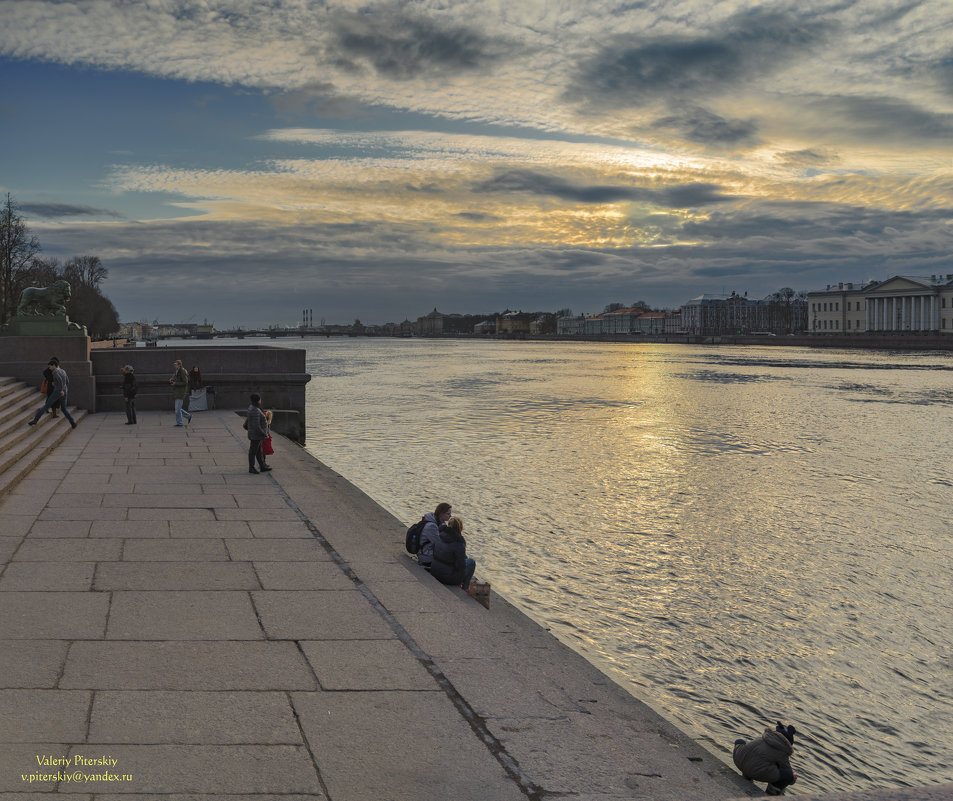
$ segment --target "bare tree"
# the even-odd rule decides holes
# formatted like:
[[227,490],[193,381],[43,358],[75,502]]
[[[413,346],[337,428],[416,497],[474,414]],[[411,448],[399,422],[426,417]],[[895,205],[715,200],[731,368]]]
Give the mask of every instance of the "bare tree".
[[8,192],[0,210],[0,324],[6,323],[15,312],[20,293],[25,284],[27,274],[41,248],[37,237],[31,235],[19,212],[18,205]]
[[56,257],[48,259],[38,257],[33,260],[32,266],[25,272],[25,283],[31,286],[39,286],[37,287],[49,286],[62,277],[62,269],[58,259]]
[[68,280],[73,288],[83,287],[91,289],[97,289],[99,285],[108,275],[108,269],[103,266],[99,256],[85,256],[71,257],[65,264],[62,271],[63,277]]

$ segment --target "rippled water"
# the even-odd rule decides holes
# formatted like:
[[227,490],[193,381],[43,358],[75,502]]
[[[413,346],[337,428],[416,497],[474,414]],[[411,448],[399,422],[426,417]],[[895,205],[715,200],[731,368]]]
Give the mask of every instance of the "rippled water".
[[641,697],[718,750],[778,719],[794,722],[802,733],[796,752],[797,793],[953,781],[953,651],[951,555],[953,360],[949,354],[607,344],[335,339],[305,342],[308,353],[308,449],[408,523],[444,499],[464,518],[479,576]]

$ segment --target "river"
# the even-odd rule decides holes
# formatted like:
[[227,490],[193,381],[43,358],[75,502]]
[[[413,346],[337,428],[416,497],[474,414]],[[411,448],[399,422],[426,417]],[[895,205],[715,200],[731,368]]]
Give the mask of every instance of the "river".
[[950,456],[953,452],[953,356],[946,353],[643,344],[445,340],[329,339],[288,343],[308,350],[307,449],[408,523],[446,499],[462,518],[479,577],[640,697],[726,757],[735,737],[750,737],[779,719],[799,729],[794,765],[801,779],[789,792],[800,794],[953,781],[953,602]]

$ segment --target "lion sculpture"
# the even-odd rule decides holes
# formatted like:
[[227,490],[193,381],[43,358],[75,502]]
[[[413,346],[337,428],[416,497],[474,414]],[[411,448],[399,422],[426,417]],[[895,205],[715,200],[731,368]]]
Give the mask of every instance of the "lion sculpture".
[[66,305],[71,296],[71,287],[68,281],[62,279],[55,282],[52,286],[43,288],[31,287],[24,289],[20,297],[17,314],[22,315],[30,314],[37,315],[57,315],[66,313]]

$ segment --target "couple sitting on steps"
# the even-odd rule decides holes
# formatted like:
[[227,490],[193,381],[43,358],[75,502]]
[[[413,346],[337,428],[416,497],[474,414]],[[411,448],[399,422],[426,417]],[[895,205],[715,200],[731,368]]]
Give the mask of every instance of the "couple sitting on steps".
[[441,582],[450,585],[457,585],[468,592],[475,570],[475,561],[466,554],[466,542],[463,536],[463,524],[460,518],[452,516],[452,506],[447,503],[439,503],[434,512],[424,515],[425,525],[420,536],[420,548],[417,555],[419,563]]

